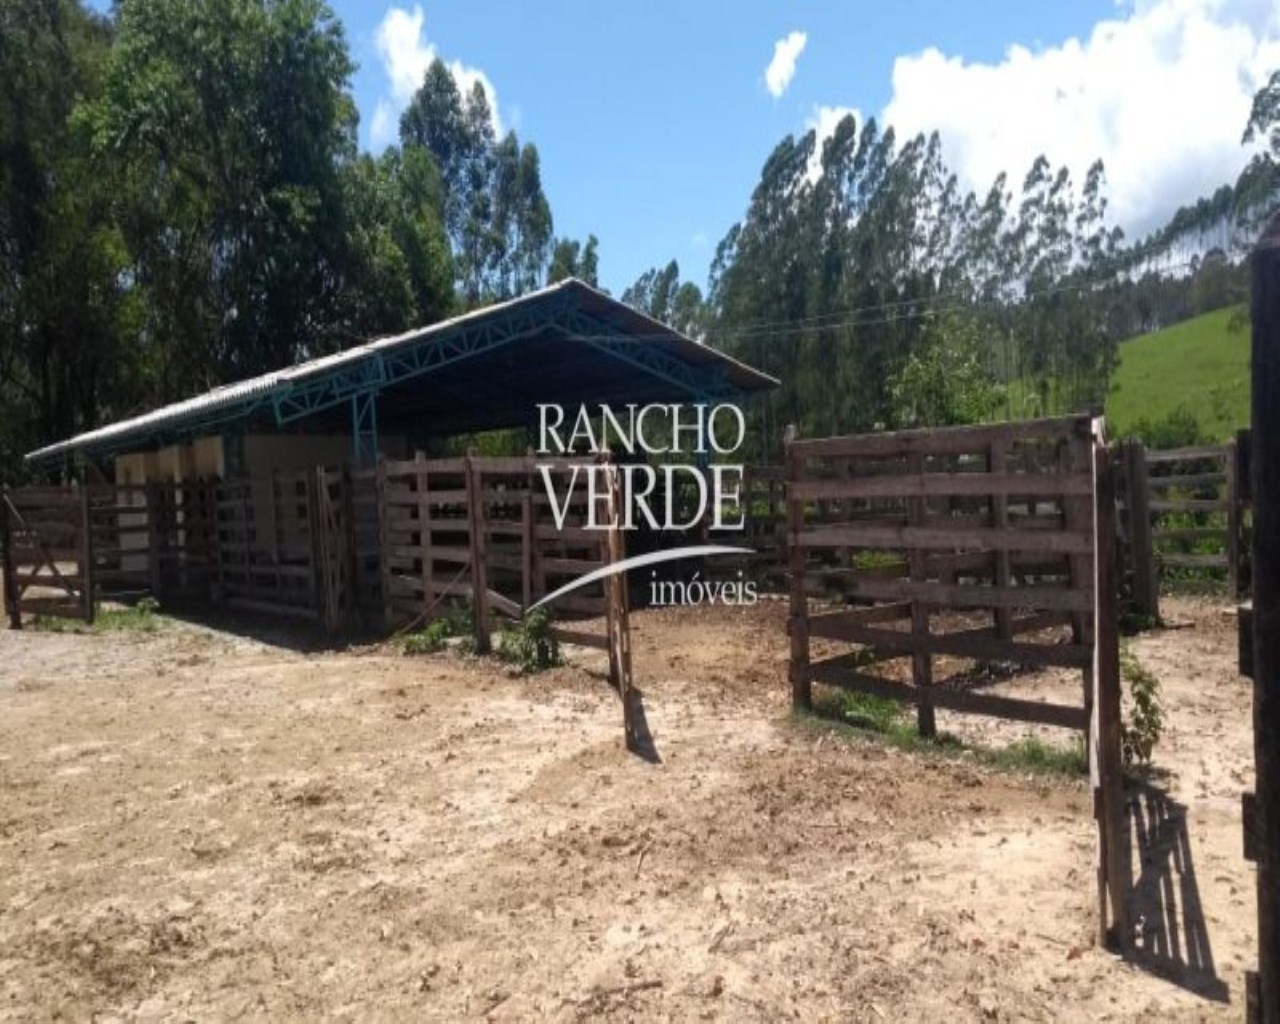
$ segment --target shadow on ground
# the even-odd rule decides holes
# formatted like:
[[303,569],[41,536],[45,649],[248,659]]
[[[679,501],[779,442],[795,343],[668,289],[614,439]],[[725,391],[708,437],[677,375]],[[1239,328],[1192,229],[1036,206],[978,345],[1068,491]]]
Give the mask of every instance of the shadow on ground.
[[1130,793],[1133,850],[1139,854],[1139,869],[1131,896],[1130,913],[1135,925],[1134,942],[1128,958],[1135,966],[1205,998],[1224,1003],[1229,1001],[1228,986],[1217,974],[1201,900],[1187,827],[1185,806],[1170,798],[1162,789],[1142,781]]

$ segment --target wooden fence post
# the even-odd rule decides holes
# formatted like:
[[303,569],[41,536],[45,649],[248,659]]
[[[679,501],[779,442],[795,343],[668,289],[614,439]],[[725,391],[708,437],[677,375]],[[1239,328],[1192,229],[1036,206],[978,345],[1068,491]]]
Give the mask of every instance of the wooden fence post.
[[474,622],[476,649],[479,654],[488,654],[491,648],[487,582],[486,519],[482,472],[474,449],[470,449],[465,458],[467,500],[470,528],[470,550]]
[[536,478],[534,454],[530,448],[526,453],[525,490],[521,504],[521,572],[522,588],[521,595],[522,611],[527,610],[534,600],[534,568],[535,546],[534,511],[534,482]]
[[[640,749],[640,738],[637,732],[632,685],[632,664],[629,621],[629,598],[626,577],[619,572],[608,577],[606,588],[607,622],[611,673],[623,706],[625,746],[628,751],[635,752]],[[621,526],[623,512],[621,478],[616,466],[610,462],[604,467],[608,483],[608,509],[607,552],[609,564],[614,564],[625,559],[625,539]]]
[[1093,444],[1094,512],[1094,623],[1093,694],[1090,764],[1099,837],[1099,940],[1125,951],[1132,942],[1128,922],[1128,896],[1132,884],[1121,745],[1121,685],[1119,659],[1118,613],[1115,531],[1115,482],[1110,453],[1103,437],[1097,436]]
[[428,610],[433,607],[435,598],[433,585],[434,567],[431,536],[431,517],[429,503],[429,475],[427,470],[425,453],[420,450],[415,452],[415,485],[417,492],[419,539],[422,567],[421,574],[423,593],[423,616],[428,615]]
[[1139,441],[1128,441],[1122,446],[1127,486],[1126,502],[1129,515],[1129,537],[1133,576],[1133,595],[1135,610],[1155,622],[1159,622],[1159,579],[1156,570],[1150,511],[1150,485],[1145,446]]
[[1234,438],[1228,442],[1225,463],[1227,508],[1227,527],[1226,550],[1227,560],[1228,594],[1231,600],[1236,601],[1240,595],[1240,502],[1239,493],[1237,440]]
[[786,429],[784,436],[784,461],[787,492],[785,496],[787,520],[790,606],[788,625],[790,641],[790,658],[789,675],[792,688],[793,710],[808,712],[812,707],[811,682],[809,678],[809,634],[807,598],[805,583],[806,555],[798,537],[804,526],[804,503],[791,497],[790,486],[801,481],[801,463],[792,446],[798,438],[798,428],[792,423]]
[[9,504],[8,487],[0,491],[0,569],[3,575],[3,597],[6,611],[11,629],[20,630],[22,626],[18,594],[14,573],[12,546],[12,518],[9,513]]
[[94,573],[93,568],[94,550],[92,540],[89,493],[87,486],[79,485],[80,495],[80,541],[79,545],[82,615],[87,623],[92,624],[95,616],[94,589]]
[[390,590],[391,567],[388,555],[389,551],[386,496],[387,478],[386,461],[384,456],[379,454],[376,464],[375,477],[375,495],[378,535],[379,577],[384,628],[390,628],[393,623],[393,613]]
[[1258,973],[1245,983],[1255,1020],[1269,1024],[1280,1022],[1280,217],[1273,216],[1251,256],[1252,395],[1250,471],[1253,506],[1252,557],[1253,630],[1253,715],[1257,812],[1253,837],[1257,863]]
[[1238,597],[1247,597],[1251,592],[1251,547],[1249,529],[1246,523],[1246,512],[1252,507],[1251,446],[1251,434],[1247,427],[1236,432],[1234,450],[1235,464],[1233,470],[1236,489],[1237,565],[1236,565]]
[[[912,679],[917,701],[918,732],[923,737],[936,737],[936,724],[932,690],[932,654],[927,646],[930,629],[930,612],[923,602],[914,596],[911,601],[911,632],[918,642],[912,654]],[[908,554],[909,579],[914,583],[927,582],[927,552],[921,548],[912,547]],[[924,527],[926,519],[926,498],[907,498],[907,522],[909,526]],[[910,454],[907,460],[909,474],[918,475],[923,474],[924,464],[922,455]]]

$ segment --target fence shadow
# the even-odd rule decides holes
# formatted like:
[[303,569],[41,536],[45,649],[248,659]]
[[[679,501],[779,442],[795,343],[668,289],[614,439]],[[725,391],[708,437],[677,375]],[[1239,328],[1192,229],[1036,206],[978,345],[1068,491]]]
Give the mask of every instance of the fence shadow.
[[1130,899],[1131,918],[1135,923],[1135,939],[1128,958],[1135,966],[1205,998],[1222,1003],[1229,1002],[1229,987],[1217,974],[1206,924],[1187,827],[1185,806],[1170,798],[1162,789],[1143,781],[1131,789],[1130,801],[1133,847],[1139,854],[1139,870]]
[[191,625],[248,639],[266,645],[303,654],[327,651],[341,651],[386,639],[386,632],[354,629],[335,634],[326,633],[321,624],[267,615],[257,615],[233,609],[199,608],[164,606],[161,610],[166,617]]

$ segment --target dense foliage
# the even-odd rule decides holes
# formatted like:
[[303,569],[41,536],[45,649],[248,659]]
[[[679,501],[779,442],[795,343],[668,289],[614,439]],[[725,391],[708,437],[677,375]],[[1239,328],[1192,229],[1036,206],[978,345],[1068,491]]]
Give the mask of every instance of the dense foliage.
[[358,153],[350,78],[354,69],[341,24],[321,0],[123,0],[105,17],[71,0],[0,0],[0,477],[20,476],[20,454],[39,444],[198,391],[540,286],[549,275],[595,277],[597,241],[554,240],[550,206],[542,190],[537,149],[510,134],[497,140],[483,89],[463,98],[445,65],[434,62],[401,121],[401,143],[376,156]]
[[[0,477],[21,477],[21,452],[75,432],[226,382],[502,299],[572,275],[596,283],[600,243],[556,237],[537,149],[511,132],[498,139],[490,99],[479,85],[464,94],[447,66],[435,60],[401,118],[399,143],[377,156],[358,152],[350,54],[342,26],[322,0],[121,0],[104,16],[73,0],[0,0]],[[982,195],[962,192],[935,136],[898,141],[892,130],[847,118],[821,143],[814,132],[783,139],[768,158],[744,215],[719,244],[706,289],[682,279],[676,262],[646,272],[622,297],[636,307],[779,377],[782,389],[752,409],[754,454],[775,458],[785,423],[810,434],[1043,412],[1101,404],[1116,358],[1116,340],[1241,300],[1241,253],[1275,199],[1280,178],[1280,77],[1278,73],[1256,99],[1245,137],[1258,151],[1236,183],[1181,211],[1157,234],[1129,247],[1108,221],[1100,163],[1079,183],[1039,158],[1016,188],[1002,176]]]

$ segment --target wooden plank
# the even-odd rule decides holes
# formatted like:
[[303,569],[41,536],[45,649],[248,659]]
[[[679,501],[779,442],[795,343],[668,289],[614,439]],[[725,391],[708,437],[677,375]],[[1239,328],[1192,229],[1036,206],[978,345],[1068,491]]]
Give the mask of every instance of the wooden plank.
[[[913,601],[911,615],[912,646],[908,647],[912,658],[912,678],[916,693],[918,730],[921,736],[932,737],[936,735],[936,722],[931,695],[932,681],[932,655],[927,645],[930,629],[930,609],[921,601]],[[926,555],[920,547],[912,547],[908,555],[911,582],[924,582],[926,578]],[[915,497],[907,500],[909,530],[919,530],[919,524],[926,515],[926,499]],[[908,471],[916,475],[923,471],[923,458],[916,453],[908,457]]]
[[[1100,887],[1099,918],[1100,939],[1126,951],[1133,941],[1129,922],[1128,899],[1132,881],[1121,747],[1121,710],[1116,563],[1114,544],[1099,542],[1094,563],[1094,671],[1090,753],[1091,776],[1098,799],[1098,822]],[[1115,480],[1109,452],[1100,438],[1093,451],[1095,489],[1094,528],[1099,539],[1115,535]]]
[[1018,550],[1023,551],[1046,551],[1065,554],[1091,554],[1093,537],[1087,532],[1067,532],[1027,531],[1015,529],[950,529],[905,525],[865,527],[860,526],[830,527],[802,530],[794,541],[807,548],[851,547],[901,549],[946,549],[973,548],[986,551]]
[[[972,691],[955,690],[945,686],[935,686],[931,690],[930,696],[934,706],[943,709],[1084,731],[1088,724],[1084,708]],[[918,704],[919,694],[913,685],[857,672],[853,655],[842,655],[813,664],[807,668],[811,681],[873,696],[896,700],[908,704]]]
[[1159,621],[1159,581],[1157,575],[1150,507],[1150,477],[1147,465],[1145,447],[1139,442],[1130,442],[1123,448],[1123,457],[1126,470],[1126,485],[1129,510],[1130,558],[1133,569],[1133,598],[1136,612],[1155,621]]
[[523,615],[523,607],[517,602],[512,600],[493,590],[489,590],[487,594],[487,600],[490,607],[499,612],[513,619],[520,620]]
[[1226,446],[1220,444],[1192,446],[1175,449],[1148,451],[1146,457],[1149,464],[1161,465],[1172,462],[1215,458],[1219,459],[1227,457]]
[[488,589],[486,574],[486,553],[485,506],[480,499],[481,483],[474,450],[470,450],[465,459],[468,512],[471,524],[470,547],[471,582],[473,590],[473,621],[476,649],[479,654],[488,654],[490,649],[490,619],[487,599]]
[[1229,557],[1225,554],[1191,554],[1158,552],[1156,557],[1161,566],[1183,568],[1229,568],[1230,562]]
[[1150,502],[1150,510],[1155,514],[1192,512],[1201,513],[1220,512],[1227,511],[1229,506],[1226,499],[1199,500],[1193,499],[1185,500],[1166,500]]
[[[961,454],[983,451],[995,440],[1011,441],[1029,439],[1043,440],[1089,435],[1090,417],[1086,415],[1073,415],[1054,419],[944,428],[926,428],[895,432],[796,441],[795,447],[797,459],[858,456],[873,458],[899,457],[914,454],[928,455]],[[795,479],[789,471],[787,479]]]
[[1023,643],[1000,638],[995,627],[983,627],[952,633],[935,633],[920,635],[850,622],[836,613],[832,615],[812,616],[809,621],[810,636],[849,641],[894,651],[909,652],[924,650],[932,654],[944,654],[986,661],[1010,661],[1022,664],[1040,666],[1085,667],[1092,663],[1092,649],[1074,644],[1045,644]]
[[[1006,588],[1012,584],[1011,557],[1009,551],[1001,551],[994,554],[994,583],[997,587]],[[1007,444],[1002,441],[992,441],[988,451],[988,466],[992,475],[1004,474],[1007,464]],[[1009,527],[1009,516],[1007,494],[999,493],[991,496],[993,528],[1004,530]],[[1011,609],[998,608],[993,610],[997,635],[1007,640],[1012,636]],[[1090,482],[1084,478],[1086,485]]]
[[1193,488],[1226,483],[1228,479],[1228,474],[1224,472],[1211,472],[1213,473],[1177,474],[1149,477],[1149,487],[1153,490],[1160,489]]
[[18,601],[19,597],[14,577],[15,567],[9,508],[8,487],[0,490],[0,582],[3,586],[0,590],[11,629],[21,629],[22,624]]
[[833,500],[900,499],[915,497],[985,497],[993,495],[1051,497],[1088,494],[1091,483],[1088,475],[1047,473],[928,473],[826,480],[802,480],[792,487],[792,497],[802,501]]
[[1169,540],[1183,540],[1222,539],[1225,544],[1225,531],[1223,527],[1186,527],[1178,528],[1153,529],[1152,534],[1153,542],[1157,542]]
[[1229,443],[1226,470],[1227,481],[1226,498],[1228,507],[1227,524],[1226,552],[1228,572],[1228,592],[1233,600],[1238,599],[1241,591],[1240,580],[1240,554],[1242,517],[1241,513],[1240,490],[1236,476],[1238,465],[1237,441],[1233,438]]
[[607,650],[610,642],[608,636],[577,630],[570,629],[557,625],[550,627],[549,632],[558,642],[599,649]]
[[414,477],[422,469],[431,474],[455,474],[461,476],[467,472],[467,461],[465,457],[451,457],[447,458],[427,459],[424,467],[416,460],[386,460],[386,473],[389,479],[402,476]]
[[987,609],[999,607],[1038,609],[1061,611],[1090,611],[1093,605],[1091,588],[1083,586],[1073,588],[1064,586],[1017,586],[1004,589],[982,585],[918,582],[903,580],[852,580],[845,586],[845,593],[851,597],[880,601],[898,601],[913,600],[940,607]]
[[48,615],[64,618],[82,619],[82,608],[78,598],[70,595],[59,597],[22,597],[15,603],[19,614],[26,613],[37,615]]

